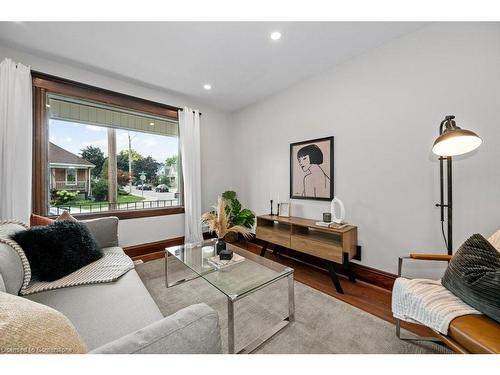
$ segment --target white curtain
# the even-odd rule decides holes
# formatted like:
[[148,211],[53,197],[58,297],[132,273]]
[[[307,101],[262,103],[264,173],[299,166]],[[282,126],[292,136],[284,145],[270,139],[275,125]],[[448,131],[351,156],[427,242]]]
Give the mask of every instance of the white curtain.
[[0,64],[0,220],[15,219],[28,222],[31,211],[32,157],[32,89],[30,68],[6,58]]
[[201,221],[201,167],[200,144],[200,111],[185,107],[179,114],[180,147],[181,151],[181,158],[184,187],[185,228],[185,242],[190,243],[196,243],[203,240]]

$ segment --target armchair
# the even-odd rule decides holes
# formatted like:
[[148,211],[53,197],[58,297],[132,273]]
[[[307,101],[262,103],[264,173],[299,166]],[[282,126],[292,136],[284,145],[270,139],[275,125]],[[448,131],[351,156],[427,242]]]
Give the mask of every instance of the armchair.
[[[402,337],[400,328],[401,320],[396,311],[402,308],[395,299],[395,290],[393,290],[393,312],[396,323],[396,334],[399,339],[403,340],[426,341],[434,341],[441,342],[457,353],[500,353],[500,324],[493,320],[483,315],[471,308],[468,314],[456,317],[452,319],[448,326],[448,322],[443,323],[447,328],[446,333],[440,332],[434,327],[430,327],[418,321],[411,321],[414,323],[426,326],[431,330],[433,336],[416,338]],[[401,289],[401,285],[408,280],[402,277],[404,261],[409,259],[425,261],[444,261],[449,262],[452,257],[451,255],[411,253],[409,256],[399,257],[398,266],[398,278],[396,281],[394,289]],[[417,283],[428,284],[434,294],[439,293],[448,298],[457,300],[459,307],[465,310],[468,306],[445,289],[439,282],[430,280],[420,279],[414,281]],[[422,289],[416,288],[413,294],[419,298],[426,286],[424,285]],[[423,304],[424,308],[428,307]]]

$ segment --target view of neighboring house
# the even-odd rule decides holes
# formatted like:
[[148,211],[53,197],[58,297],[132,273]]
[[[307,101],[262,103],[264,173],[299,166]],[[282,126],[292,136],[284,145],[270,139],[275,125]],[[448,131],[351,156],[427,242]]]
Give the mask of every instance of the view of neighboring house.
[[57,190],[78,191],[87,197],[91,195],[91,170],[96,166],[79,156],[64,149],[51,142],[49,144],[49,166],[50,172],[49,176],[50,184],[50,190]]
[[175,185],[177,176],[177,172],[176,167],[175,165],[171,165],[161,164],[159,168],[158,167],[157,176],[159,177],[163,176],[167,178],[168,181],[168,185],[171,186]]

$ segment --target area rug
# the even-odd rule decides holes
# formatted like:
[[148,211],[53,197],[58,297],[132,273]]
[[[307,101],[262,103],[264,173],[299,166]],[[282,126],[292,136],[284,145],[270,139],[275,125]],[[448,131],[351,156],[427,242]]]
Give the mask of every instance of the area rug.
[[[395,326],[385,321],[301,283],[295,281],[295,321],[273,337],[254,352],[264,354],[271,353],[275,354],[370,353],[418,354],[451,353],[448,349],[438,344],[430,342],[409,342],[399,340],[395,334]],[[165,287],[164,259],[160,259],[137,265],[136,269],[144,283],[162,312],[166,316],[192,304],[204,302],[216,310],[219,315],[221,328],[223,351],[227,353],[227,300],[223,294],[203,279],[199,278],[168,288]],[[287,316],[288,306],[287,294],[288,290],[287,280],[284,279],[249,296],[235,303],[235,344],[237,350],[245,346]],[[169,282],[195,276],[192,272],[178,261],[169,259]],[[403,335],[413,335],[403,329]]]

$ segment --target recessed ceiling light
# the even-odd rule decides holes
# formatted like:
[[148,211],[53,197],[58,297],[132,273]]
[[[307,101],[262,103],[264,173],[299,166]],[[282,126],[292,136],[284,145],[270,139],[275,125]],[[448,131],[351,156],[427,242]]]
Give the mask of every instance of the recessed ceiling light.
[[154,122],[149,122],[151,123],[148,125],[153,126],[155,125]]
[[275,31],[270,34],[270,38],[275,41],[279,40],[280,38],[281,40],[281,33],[279,31]]
[[204,84],[203,87],[205,90],[211,90],[212,86],[211,85],[207,83],[208,84]]

